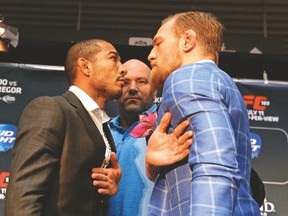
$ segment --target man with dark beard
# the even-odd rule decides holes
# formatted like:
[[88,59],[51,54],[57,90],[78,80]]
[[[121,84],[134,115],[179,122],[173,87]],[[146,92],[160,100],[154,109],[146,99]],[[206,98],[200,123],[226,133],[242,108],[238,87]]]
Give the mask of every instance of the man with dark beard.
[[112,120],[109,124],[111,132],[115,141],[117,152],[118,161],[122,170],[122,177],[119,184],[119,192],[109,200],[108,213],[109,216],[123,216],[127,215],[140,216],[146,216],[147,214],[148,206],[153,186],[153,182],[147,178],[145,171],[145,160],[147,144],[145,137],[136,138],[130,135],[130,131],[135,127],[135,123],[139,122],[139,115],[153,105],[154,98],[156,97],[156,91],[152,89],[149,81],[151,69],[142,61],[135,59],[131,59],[122,64],[127,71],[125,78],[125,85],[122,90],[122,94],[121,98],[117,100],[119,111],[119,115]]
[[[126,71],[121,62],[121,58],[113,45],[103,40],[91,39],[75,43],[68,51],[66,58],[65,71],[70,84],[69,89],[62,95],[52,97],[44,96],[32,100],[23,111],[18,127],[16,142],[13,149],[13,155],[5,205],[5,216],[28,215],[58,216],[71,215],[84,215],[103,216],[106,209],[106,201],[108,197],[115,194],[118,190],[118,185],[121,175],[121,170],[117,161],[113,139],[107,126],[107,131],[105,125],[109,118],[103,109],[107,100],[121,97]],[[94,180],[91,178],[93,168]]]

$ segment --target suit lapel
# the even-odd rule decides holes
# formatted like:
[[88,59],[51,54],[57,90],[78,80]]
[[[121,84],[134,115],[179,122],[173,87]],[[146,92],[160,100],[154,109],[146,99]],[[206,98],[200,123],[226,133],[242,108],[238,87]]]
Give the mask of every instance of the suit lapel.
[[95,124],[91,117],[83,105],[80,101],[72,92],[68,91],[63,94],[63,95],[69,102],[70,104],[76,108],[77,112],[83,123],[86,129],[88,134],[92,141],[98,149],[96,150],[100,153],[98,155],[104,158],[105,152],[105,144],[103,138]]
[[103,130],[106,136],[106,138],[107,138],[110,145],[112,151],[115,152],[116,152],[116,147],[114,141],[114,140],[111,133],[107,123],[104,123],[103,126]]

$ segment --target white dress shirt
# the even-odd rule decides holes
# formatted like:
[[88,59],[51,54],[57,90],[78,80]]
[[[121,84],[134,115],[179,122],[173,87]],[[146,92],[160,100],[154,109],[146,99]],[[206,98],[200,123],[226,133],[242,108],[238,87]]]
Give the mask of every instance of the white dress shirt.
[[101,134],[104,140],[106,146],[105,159],[109,161],[110,159],[111,148],[107,138],[106,137],[105,133],[104,133],[102,124],[107,122],[111,119],[109,117],[90,96],[81,89],[74,85],[69,86],[69,91],[73,92],[81,102],[85,108],[88,112],[94,122]]

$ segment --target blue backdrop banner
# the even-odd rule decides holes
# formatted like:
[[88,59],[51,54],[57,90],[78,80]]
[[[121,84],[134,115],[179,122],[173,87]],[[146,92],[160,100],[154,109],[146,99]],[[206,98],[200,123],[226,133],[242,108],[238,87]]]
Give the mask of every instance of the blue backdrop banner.
[[[248,114],[250,122],[251,143],[253,162],[253,166],[264,182],[266,191],[266,196],[265,201],[261,209],[262,216],[286,216],[288,211],[287,203],[288,191],[288,117],[287,113],[288,103],[288,82],[274,82],[264,83],[263,81],[251,80],[234,80],[242,94],[248,109]],[[33,98],[44,95],[50,96],[62,94],[68,89],[69,85],[66,79],[63,67],[42,66],[38,65],[4,64],[0,64],[0,216],[4,215],[4,208],[6,189],[9,182],[9,169],[12,158],[12,150],[16,137],[18,121],[24,108]],[[118,111],[114,101],[110,101],[105,108],[106,112],[112,117],[117,116]]]

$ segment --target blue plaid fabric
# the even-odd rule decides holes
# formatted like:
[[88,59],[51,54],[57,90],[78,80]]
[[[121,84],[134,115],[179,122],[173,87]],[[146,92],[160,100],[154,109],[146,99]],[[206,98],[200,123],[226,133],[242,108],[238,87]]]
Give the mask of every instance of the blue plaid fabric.
[[189,158],[171,166],[164,167],[155,183],[149,207],[149,215],[154,216],[182,216],[192,215],[201,216],[232,216],[259,216],[260,212],[258,204],[253,200],[249,183],[251,167],[251,147],[249,135],[249,125],[246,108],[241,95],[234,82],[224,71],[220,70],[214,62],[206,60],[181,67],[172,73],[166,80],[162,94],[163,98],[158,111],[157,125],[165,112],[171,112],[173,117],[169,131],[173,130],[181,121],[188,118],[191,123],[189,127],[194,131],[193,143],[190,149]]

